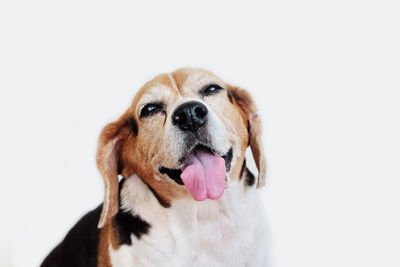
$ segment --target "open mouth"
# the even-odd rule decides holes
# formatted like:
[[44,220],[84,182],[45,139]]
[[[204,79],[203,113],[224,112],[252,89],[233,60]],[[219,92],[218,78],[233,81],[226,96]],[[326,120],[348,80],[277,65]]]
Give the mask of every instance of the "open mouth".
[[216,155],[212,149],[203,145],[196,145],[192,151],[179,161],[184,165],[179,169],[171,169],[164,167],[159,168],[160,173],[166,174],[179,185],[185,185],[195,200],[216,199],[222,195],[226,186],[226,173],[230,171],[232,158],[232,148],[225,154],[221,156]]

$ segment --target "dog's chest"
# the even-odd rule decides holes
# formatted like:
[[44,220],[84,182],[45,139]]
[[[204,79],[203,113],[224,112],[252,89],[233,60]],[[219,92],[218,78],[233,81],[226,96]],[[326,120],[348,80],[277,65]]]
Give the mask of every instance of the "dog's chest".
[[132,235],[132,245],[123,245],[117,250],[110,249],[111,261],[114,267],[119,266],[201,266],[248,266],[254,259],[254,255],[263,250],[263,240],[260,236],[263,224],[262,211],[254,194],[245,194],[238,189],[226,193],[222,198],[217,201],[210,200],[199,202],[185,200],[174,202],[172,206],[168,209],[160,207],[153,198],[146,196],[146,201],[141,204],[137,201],[132,205],[137,214],[150,223],[151,227],[149,233],[138,238]]

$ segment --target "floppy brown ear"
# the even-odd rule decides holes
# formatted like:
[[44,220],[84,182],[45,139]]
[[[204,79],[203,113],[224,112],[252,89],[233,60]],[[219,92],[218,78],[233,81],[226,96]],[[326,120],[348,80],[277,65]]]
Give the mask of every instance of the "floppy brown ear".
[[111,219],[115,216],[119,208],[118,197],[119,199],[119,187],[118,176],[121,162],[120,161],[120,154],[123,142],[130,131],[128,120],[128,114],[127,112],[117,120],[105,126],[100,134],[96,158],[97,166],[103,178],[105,187],[105,194],[102,212],[100,218],[98,225],[98,229],[102,227]]
[[263,148],[262,137],[262,125],[261,120],[257,112],[257,109],[253,100],[250,94],[245,90],[238,87],[230,86],[231,93],[235,101],[244,112],[247,118],[249,124],[248,128],[249,132],[249,142],[256,165],[258,169],[258,177],[257,188],[262,187],[265,183],[266,165],[266,161]]

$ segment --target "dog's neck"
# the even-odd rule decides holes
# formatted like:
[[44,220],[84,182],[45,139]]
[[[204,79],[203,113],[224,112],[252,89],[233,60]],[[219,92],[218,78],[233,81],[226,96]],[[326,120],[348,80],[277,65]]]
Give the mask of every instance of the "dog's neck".
[[[230,266],[243,266],[248,263],[252,266],[261,266],[252,263],[254,250],[262,250],[260,255],[264,255],[265,246],[259,244],[264,233],[259,227],[263,225],[263,214],[255,184],[249,187],[249,175],[246,167],[241,178],[229,183],[228,187],[220,198],[215,200],[196,201],[189,195],[185,198],[172,201],[170,207],[164,207],[157,198],[152,190],[136,175],[126,178],[121,186],[120,195],[120,210],[118,215],[123,214],[114,224],[120,244],[125,245],[111,255],[112,260],[118,263],[121,257],[134,266],[136,251],[142,251],[146,260],[157,262],[156,266],[189,266],[197,252],[201,251],[201,257],[197,259],[198,266],[218,260],[225,262]],[[129,220],[125,216],[132,216]],[[238,255],[232,259],[232,255]]]

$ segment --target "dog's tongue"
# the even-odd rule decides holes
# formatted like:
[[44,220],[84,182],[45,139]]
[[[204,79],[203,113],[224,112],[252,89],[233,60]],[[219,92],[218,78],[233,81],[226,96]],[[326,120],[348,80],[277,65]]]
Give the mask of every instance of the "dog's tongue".
[[225,179],[226,171],[224,159],[204,151],[199,151],[195,154],[191,154],[187,160],[185,161],[181,176],[182,181],[195,200],[200,201],[204,200],[208,198],[213,199],[217,199],[223,194],[225,187]]

